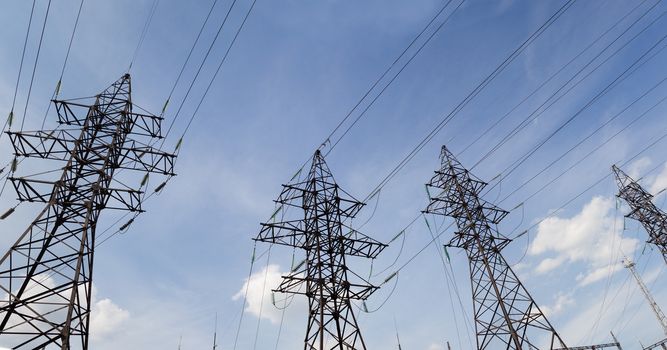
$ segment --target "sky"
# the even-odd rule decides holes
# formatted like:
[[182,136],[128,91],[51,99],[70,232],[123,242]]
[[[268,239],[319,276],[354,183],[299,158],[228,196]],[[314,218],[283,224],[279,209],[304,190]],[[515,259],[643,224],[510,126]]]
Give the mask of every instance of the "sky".
[[[115,235],[96,250],[91,337],[93,349],[178,349],[212,348],[216,314],[219,349],[292,349],[302,346],[307,316],[306,301],[296,296],[282,312],[286,297],[269,292],[304,254],[285,247],[253,242],[262,222],[269,220],[281,189],[321,145],[338,184],[360,201],[488,76],[566,2],[562,1],[482,0],[452,1],[400,60],[393,62],[447,2],[430,0],[398,1],[256,1],[183,139],[174,177],[162,193],[145,202],[143,213],[124,234]],[[621,259],[631,257],[659,305],[667,307],[667,287],[661,255],[646,242],[647,232],[634,221],[622,218],[630,209],[617,199],[610,165],[617,163],[654,195],[656,206],[665,209],[667,179],[665,99],[667,8],[663,2],[576,1],[460,109],[366,206],[351,224],[364,233],[386,244],[411,222],[429,203],[424,186],[438,167],[440,146],[445,145],[479,178],[491,183],[483,198],[511,212],[498,230],[514,240],[502,253],[568,346],[610,342],[612,330],[627,349],[660,341],[665,335]],[[373,262],[355,258],[350,267],[378,286],[402,265],[400,273],[366,301],[367,313],[356,303],[359,324],[368,348],[397,349],[397,332],[403,349],[474,348],[468,263],[464,252],[450,247],[447,261],[440,246],[452,237],[451,219],[426,215],[430,228],[441,235],[439,241],[417,254],[432,238],[424,218],[419,218]],[[140,46],[141,34],[154,2],[150,0],[85,1],[58,96],[72,98],[96,95],[130,69],[134,104],[159,114],[213,2],[160,0]],[[25,130],[39,130],[60,74],[80,1],[52,1],[37,64],[35,60],[48,1],[37,0],[14,110],[19,119],[25,114]],[[164,147],[174,149],[252,2],[237,0],[187,99],[183,99],[232,1],[219,0],[165,111],[165,123],[176,121]],[[0,116],[10,114],[32,2],[8,0],[0,13]],[[1,224],[0,250],[8,249],[42,207],[24,202]],[[329,141],[337,140],[348,126],[352,126],[334,147],[326,138],[390,65],[390,71]],[[55,165],[31,159],[20,166],[16,174],[29,174]],[[11,161],[13,152],[6,136],[0,137],[0,167]],[[114,232],[123,222],[115,223],[119,213],[103,213],[99,226]],[[0,198],[0,212],[16,205],[16,196],[10,185]],[[57,127],[53,108],[46,115],[46,129]],[[514,135],[488,156],[484,156],[509,134]],[[432,33],[432,39],[400,70]]]

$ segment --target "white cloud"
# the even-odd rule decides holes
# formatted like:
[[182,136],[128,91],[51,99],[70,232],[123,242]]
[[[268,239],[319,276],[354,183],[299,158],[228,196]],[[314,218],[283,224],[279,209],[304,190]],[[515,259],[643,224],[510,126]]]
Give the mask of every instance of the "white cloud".
[[540,274],[548,272],[560,266],[566,260],[565,257],[561,256],[562,257],[554,258],[547,258],[542,260],[535,269],[538,274]]
[[603,266],[599,267],[591,271],[586,274],[579,274],[576,278],[580,285],[585,286],[603,279],[612,274],[622,269],[622,265],[616,261],[611,262],[613,263]]
[[667,162],[664,166],[662,171],[657,175],[652,184],[650,187],[650,191],[653,195],[660,191],[666,188],[667,188]]
[[648,168],[652,163],[651,159],[647,157],[643,157],[635,161],[628,167],[628,172],[627,170],[628,175],[636,180],[637,180],[644,171],[644,170]]
[[[93,286],[91,311],[90,318],[90,334],[91,340],[96,341],[108,338],[111,334],[116,334],[125,321],[129,318],[129,312],[122,309],[107,298],[100,300],[97,299],[97,289]],[[65,316],[64,312],[57,303],[62,303],[63,299],[69,296],[71,289],[66,289],[60,292],[60,297],[54,295],[47,298],[40,303],[42,304],[36,304],[31,307],[34,313],[48,314],[51,320],[57,320],[61,319]],[[24,298],[47,292],[51,288],[56,288],[56,282],[52,276],[43,274],[37,276],[34,280],[30,281],[26,290]],[[34,331],[29,324],[20,324],[23,322],[12,318],[11,323],[17,325],[17,330]],[[7,303],[8,294],[6,292],[2,297],[2,302]],[[82,297],[85,292],[84,287],[80,285],[79,292]],[[55,306],[48,306],[51,302]],[[5,349],[0,346],[0,350]]]
[[620,258],[619,250],[625,254],[632,254],[637,248],[639,242],[635,239],[622,237],[622,223],[618,222],[614,223],[613,209],[615,204],[613,199],[601,197],[594,197],[579,213],[570,218],[552,217],[540,223],[536,237],[529,247],[529,254],[536,256],[549,253],[553,255],[542,260],[536,268],[536,273],[544,273],[553,270],[567,262],[579,262],[587,264],[587,271],[583,272],[577,279],[581,285],[593,283],[620,269],[618,258]]
[[544,306],[541,308],[544,314],[548,317],[562,313],[567,307],[575,305],[575,301],[573,297],[573,293],[559,293],[556,297],[553,305],[549,306]]
[[130,315],[128,311],[122,309],[107,298],[94,302],[92,307],[90,323],[91,337],[94,340],[100,340],[108,337],[116,333],[121,326],[128,320]]
[[428,350],[445,350],[444,346],[439,344],[433,343],[429,345]]
[[272,305],[272,290],[278,287],[282,280],[281,276],[287,274],[280,271],[279,265],[271,264],[261,270],[251,275],[244,283],[241,289],[233,296],[233,300],[242,300],[247,290],[246,306],[245,311],[256,316],[269,320],[272,324],[280,323],[281,311]]

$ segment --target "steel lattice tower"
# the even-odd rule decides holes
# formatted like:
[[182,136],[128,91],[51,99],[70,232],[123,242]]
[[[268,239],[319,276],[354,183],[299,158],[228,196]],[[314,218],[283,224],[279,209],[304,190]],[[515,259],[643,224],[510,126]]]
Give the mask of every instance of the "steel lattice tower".
[[651,308],[659,323],[664,333],[667,337],[667,318],[653,297],[652,294],[635,268],[636,264],[627,257],[623,259],[623,266],[629,270],[635,279],[647,302]]
[[[344,223],[345,219],[353,218],[365,204],[354,199],[337,185],[319,150],[315,152],[309,174],[305,180],[295,184],[285,185],[277,201],[283,209],[283,214],[290,207],[298,209],[298,219],[271,223],[262,223],[262,229],[255,240],[295,247],[305,250],[306,254],[305,264],[287,276],[283,276],[283,281],[276,292],[300,294],[307,296],[309,301],[309,314],[304,349],[311,350],[340,349],[338,350],[366,349],[352,307],[351,300],[364,300],[379,287],[372,285],[348,269],[346,260],[349,256],[375,258],[386,246],[356,231]],[[353,283],[352,278],[358,281]]]
[[652,201],[653,196],[634,180],[614,164],[612,168],[615,175],[619,189],[618,197],[626,201],[632,210],[626,217],[638,220],[644,227],[648,233],[649,237],[648,243],[654,244],[659,248],[666,263],[667,261],[667,214],[654,205]]
[[451,152],[443,145],[441,155],[441,169],[437,171],[427,186],[441,190],[437,197],[430,196],[430,202],[425,212],[453,217],[456,222],[459,230],[448,245],[465,249],[469,262],[472,287],[473,305],[478,349],[537,349],[541,342],[550,342],[550,349],[567,347],[544,315],[536,303],[503,257],[500,251],[511,241],[497,232],[496,225],[509,213],[479,198],[480,192],[487,184],[475,177],[457,161]]
[[140,213],[143,190],[118,185],[115,177],[120,169],[172,175],[175,156],[150,147],[147,142],[160,136],[161,117],[133,112],[131,97],[130,75],[126,74],[85,105],[86,100],[54,101],[60,124],[66,128],[59,130],[9,133],[16,157],[31,157],[63,161],[62,172],[59,180],[51,181],[29,177],[10,177],[21,201],[47,203],[43,210],[0,260],[0,286],[2,290],[0,302],[0,342],[15,349],[88,348],[94,253],[98,219],[103,209],[119,209]]

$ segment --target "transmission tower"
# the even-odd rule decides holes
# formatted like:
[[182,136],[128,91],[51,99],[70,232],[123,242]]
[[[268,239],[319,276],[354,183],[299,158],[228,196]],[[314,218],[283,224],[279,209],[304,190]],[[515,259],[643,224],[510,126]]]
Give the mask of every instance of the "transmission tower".
[[642,188],[637,182],[615,165],[611,167],[615,175],[619,189],[618,197],[624,199],[630,207],[632,211],[626,217],[638,220],[644,227],[650,236],[648,242],[656,245],[660,250],[666,263],[667,263],[667,214],[654,205],[652,201],[653,196]]
[[[372,285],[348,269],[347,258],[351,256],[367,258],[375,258],[386,246],[362,234],[346,224],[345,220],[355,217],[364,204],[354,199],[337,185],[319,150],[314,155],[308,177],[303,181],[295,184],[283,185],[283,190],[276,202],[280,204],[279,210],[285,214],[289,207],[297,209],[297,219],[270,223],[262,223],[262,229],[255,240],[305,249],[306,255],[305,263],[287,276],[283,276],[283,281],[276,292],[299,294],[307,296],[309,303],[309,314],[304,349],[308,350],[343,349],[366,349],[351,304],[351,300],[366,300],[378,287]],[[358,281],[354,283],[350,277]]]
[[549,341],[549,349],[567,347],[506,261],[500,251],[511,241],[497,232],[496,225],[509,213],[479,198],[479,193],[487,184],[473,176],[467,169],[462,166],[444,145],[441,152],[441,169],[436,172],[427,186],[441,190],[440,194],[431,197],[430,202],[425,212],[453,217],[457,224],[459,230],[448,245],[465,249],[468,257],[471,275],[474,313],[478,349],[538,349],[541,342]]
[[659,306],[644,283],[641,277],[636,270],[635,263],[627,258],[623,260],[624,267],[628,269],[632,274],[650,306],[652,310],[659,322],[662,328],[664,334],[667,336],[667,318],[660,308]]
[[[90,100],[54,100],[59,122],[63,129],[28,132],[9,132],[16,157],[32,157],[62,162],[60,179],[52,180],[31,176],[10,178],[20,201],[47,203],[45,207],[0,260],[0,343],[13,349],[88,348],[94,252],[98,219],[104,209],[118,209],[138,213],[142,212],[143,187],[149,172],[172,176],[175,156],[150,147],[147,142],[160,137],[161,118],[153,115],[134,113],[131,97],[130,75],[126,74],[101,93]],[[139,171],[146,174],[138,190],[118,182],[117,176],[120,169]]]

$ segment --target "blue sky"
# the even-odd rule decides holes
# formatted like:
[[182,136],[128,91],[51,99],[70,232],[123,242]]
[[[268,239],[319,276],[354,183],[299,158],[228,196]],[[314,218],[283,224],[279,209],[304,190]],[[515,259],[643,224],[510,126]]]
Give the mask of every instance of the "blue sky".
[[[244,290],[253,248],[252,238],[271,214],[281,188],[445,2],[439,1],[258,1],[185,139],[177,166],[178,175],[126,233],[114,237],[97,250],[95,270],[96,318],[93,340],[96,349],[141,348],[176,349],[181,335],[184,350],[211,346],[214,316],[218,313],[220,348],[232,350],[242,304],[239,292]],[[621,219],[628,207],[615,205],[615,184],[610,176],[540,224],[536,223],[608,173],[613,163],[622,163],[667,132],[666,108],[662,103],[626,129],[622,128],[666,96],[667,86],[661,84],[525,187],[503,200],[511,192],[667,76],[666,53],[659,52],[579,115],[484,197],[493,202],[512,212],[499,227],[508,236],[532,228],[503,252],[527,286],[569,346],[608,342],[611,329],[629,349],[661,339],[662,331],[619,259],[625,254],[633,257],[660,305],[667,300],[667,286],[660,279],[664,265],[655,250],[644,246],[646,232],[634,222]],[[528,124],[526,128],[473,170],[479,178],[489,181],[568,120],[654,44],[658,50],[665,47],[665,4],[646,1],[615,27],[611,26],[638,4],[624,1],[578,1],[430,141],[352,223],[360,226],[370,217],[362,232],[387,243],[428,204],[424,186],[438,165],[439,148],[446,143],[465,166],[472,167],[485,153],[581,69],[584,80]],[[503,1],[467,0],[326,158],[340,186],[362,200],[374,186],[486,76],[565,2],[559,1]],[[394,318],[404,349],[442,349],[446,340],[455,348],[470,348],[470,297],[467,260],[461,251],[449,251],[462,306],[444,278],[439,246],[433,244],[401,271],[394,293],[390,282],[367,301],[371,311],[390,298],[377,312],[358,315],[369,348],[396,348]],[[60,95],[69,98],[94,95],[120,77],[127,69],[153,1],[87,1],[84,5]],[[161,0],[132,69],[134,103],[158,114],[212,2]],[[38,128],[59,75],[79,1],[53,1],[27,112],[26,130]],[[6,1],[0,14],[0,114],[10,110],[31,3],[24,1]],[[254,266],[237,349],[253,349],[264,282],[267,291],[290,266],[293,251],[278,246]],[[239,0],[175,125],[174,136],[181,134],[250,2]],[[667,185],[663,139],[625,166],[626,170],[655,194]],[[164,117],[170,122],[230,2],[220,0]],[[38,0],[15,110],[22,114],[47,0]],[[278,349],[297,348],[304,336],[306,315],[303,300],[295,300],[286,313]],[[256,349],[275,349],[281,313],[271,305],[271,296],[265,293]],[[431,240],[422,218],[409,229],[397,264],[371,280],[377,284]],[[1,227],[0,248],[6,249],[31,220],[40,206],[24,204]],[[609,28],[609,32],[464,153],[468,144]],[[622,129],[613,139],[531,199],[523,200]],[[373,264],[376,273],[390,265],[399,254],[400,244],[394,243]],[[12,159],[7,136],[0,138],[0,165]],[[0,211],[16,204],[11,188],[0,197]],[[361,275],[370,273],[368,261],[354,261],[354,267]],[[450,219],[428,217],[433,227],[446,227]],[[100,226],[111,226],[117,214],[108,213]],[[53,110],[46,127],[55,127]],[[169,138],[166,145],[173,148],[178,137]],[[664,194],[655,201],[664,209]],[[258,255],[269,247],[258,244]],[[31,164],[18,170],[29,174]],[[445,15],[459,2],[453,1]]]

